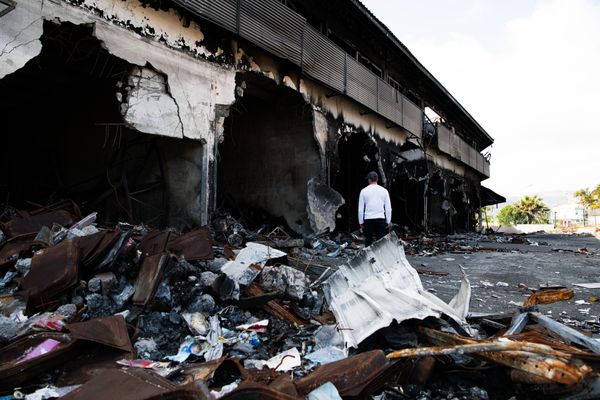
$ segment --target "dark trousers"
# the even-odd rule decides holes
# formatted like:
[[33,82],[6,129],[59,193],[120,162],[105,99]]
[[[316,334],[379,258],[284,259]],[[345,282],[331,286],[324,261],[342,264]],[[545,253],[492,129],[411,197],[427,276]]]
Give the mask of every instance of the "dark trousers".
[[366,247],[370,246],[373,242],[373,234],[377,241],[386,235],[386,221],[383,217],[378,219],[364,219],[363,231],[365,236],[365,245]]

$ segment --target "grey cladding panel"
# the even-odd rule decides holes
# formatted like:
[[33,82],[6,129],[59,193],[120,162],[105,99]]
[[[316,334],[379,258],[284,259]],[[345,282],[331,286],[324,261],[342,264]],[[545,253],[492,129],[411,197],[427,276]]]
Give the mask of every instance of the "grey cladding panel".
[[483,163],[483,169],[482,173],[487,177],[491,176],[490,175],[490,163],[486,160],[484,158]]
[[399,125],[402,125],[402,114],[401,103],[398,103],[398,93],[393,87],[380,79],[378,79],[378,86],[379,84],[378,93],[379,98],[378,105],[378,110],[380,114]]
[[302,66],[304,73],[343,93],[344,91],[344,73],[345,53],[331,41],[322,35],[316,30],[308,25],[306,25],[304,31],[304,38],[303,61]]
[[466,141],[462,140],[461,145],[461,159],[465,164],[470,165],[470,147],[468,143]]
[[302,48],[302,37],[305,23],[305,19],[277,0],[241,0],[240,31],[241,36],[282,58],[287,59],[296,64],[301,66]]
[[440,151],[446,154],[451,154],[451,141],[452,131],[448,128],[442,125],[438,125],[437,129],[437,133],[438,147]]
[[483,173],[483,169],[484,169],[483,165],[485,161],[483,155],[482,155],[479,153],[478,152],[476,166],[476,170],[477,170]]
[[423,136],[422,135],[423,123],[423,115],[422,111],[419,107],[403,96],[402,98],[403,106],[403,127],[410,132],[419,137]]
[[451,137],[451,156],[459,160],[461,160],[460,156],[461,140],[457,135],[453,134]]
[[349,56],[346,56],[347,70],[347,94],[354,99],[373,110],[377,112],[377,83],[378,77],[368,69]]
[[237,31],[237,0],[172,0],[177,4],[197,15],[201,16],[228,30],[235,32]]
[[469,167],[470,165],[473,169],[477,169],[477,154],[478,154],[477,150],[473,147],[470,146],[469,149],[470,154],[469,157]]

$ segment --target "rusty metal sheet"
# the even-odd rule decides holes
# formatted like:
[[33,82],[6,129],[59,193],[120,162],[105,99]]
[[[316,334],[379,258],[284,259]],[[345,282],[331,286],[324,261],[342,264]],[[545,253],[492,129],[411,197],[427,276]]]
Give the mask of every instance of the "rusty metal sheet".
[[513,341],[490,341],[488,342],[478,342],[459,345],[439,346],[412,348],[404,349],[391,352],[386,357],[390,359],[431,356],[458,354],[462,354],[485,353],[503,351],[521,351],[547,355],[567,359],[571,358],[569,354],[555,350],[549,346],[536,343]]
[[120,232],[113,230],[105,230],[94,234],[74,239],[81,252],[81,266],[83,270],[91,270],[98,264],[112,246],[116,243],[120,236]]
[[146,235],[141,239],[138,249],[141,253],[143,257],[159,254],[165,251],[167,247],[167,243],[171,234],[171,231],[164,231],[152,230]]
[[220,357],[222,358],[201,363],[188,364],[183,367],[184,383],[194,382],[199,380],[204,381],[213,380],[214,386],[221,386],[231,382],[232,378],[230,377],[236,377],[242,379],[242,380],[251,379],[252,377],[242,365],[238,358]]
[[286,393],[277,391],[263,384],[253,383],[247,383],[243,382],[236,390],[222,397],[223,400],[269,400],[297,400],[304,399],[304,397],[290,395]]
[[2,245],[0,249],[0,268],[11,267],[16,261],[16,260],[21,253],[28,252],[35,246],[37,248],[43,248],[48,247],[44,242],[33,241],[34,235],[24,235],[12,238]]
[[158,395],[160,395],[177,390],[177,386],[166,379],[144,369],[131,368],[117,370],[113,369],[105,370],[101,372],[86,383],[79,389],[62,398],[65,399],[94,400],[117,399],[140,400],[146,400]]
[[3,224],[3,231],[10,237],[27,234],[37,233],[44,226],[51,228],[54,223],[67,227],[77,222],[76,217],[67,211],[63,210],[55,210],[34,215],[26,212],[21,212],[20,215]]
[[183,256],[188,261],[192,261],[205,260],[214,258],[211,239],[210,232],[202,228],[197,229],[175,238],[171,238],[168,243],[168,249],[179,256]]
[[375,350],[363,353],[338,361],[317,367],[313,372],[306,376],[295,380],[295,384],[299,392],[305,395],[325,383],[330,382],[335,385],[340,395],[344,397],[356,397],[375,389],[381,382],[392,364],[386,358],[382,350]]
[[572,345],[567,344],[560,336],[538,324],[530,324],[527,331],[511,336],[507,336],[509,339],[519,341],[526,341],[534,343],[538,343],[547,345],[555,349],[569,354],[575,358],[586,361],[600,361],[600,354],[588,352]]
[[[524,350],[517,345],[510,350],[502,351],[494,351],[478,354],[479,356],[505,366],[523,371],[560,383],[568,385],[573,385],[578,383],[591,373],[590,367],[574,359],[570,355],[552,350],[547,354],[537,354],[531,352],[529,347]],[[477,341],[427,328],[420,328],[419,331],[423,333],[432,342],[448,345],[469,344],[479,343]],[[561,355],[559,358],[557,354]]]
[[532,374],[524,371],[513,369],[510,373],[510,377],[512,381],[522,383],[536,385],[542,385],[553,384],[555,383],[551,380]]
[[[269,300],[263,305],[263,309],[269,313],[279,318],[288,322],[292,325],[296,327],[300,327],[306,325],[306,322],[294,313],[289,310],[282,305],[278,300]],[[260,287],[253,283],[245,290],[245,295],[249,297],[264,297],[266,294]]]
[[[30,335],[20,338],[1,349],[0,354],[0,391],[12,389],[17,385],[30,379],[45,371],[63,363],[69,358],[77,343],[67,334],[54,332],[44,332]],[[52,351],[29,360],[18,363],[16,361],[29,349],[38,345],[48,339],[52,339],[60,342],[60,345]]]
[[213,400],[207,387],[204,392],[200,392],[197,388],[193,387],[194,388],[179,388],[169,392],[155,395],[148,398],[144,400]]
[[170,254],[165,252],[145,257],[139,272],[135,285],[135,291],[132,302],[136,305],[145,305],[153,298],[157,288],[162,278],[164,271],[170,260]]
[[79,283],[79,249],[72,240],[65,240],[57,245],[46,249],[43,249],[35,253],[32,259],[30,271],[23,279],[21,285],[24,290],[28,292],[29,298],[28,307],[33,308],[42,308],[67,292]]
[[291,377],[287,374],[283,373],[276,378],[269,384],[269,388],[278,392],[286,394],[293,397],[298,398],[299,395]]
[[82,340],[90,341],[131,353],[134,352],[125,320],[120,314],[115,316],[103,317],[83,322],[68,324],[67,327],[71,334],[72,338]]
[[573,298],[574,294],[573,289],[551,289],[547,290],[541,290],[534,293],[527,298],[524,303],[522,307],[529,307],[540,304],[551,304],[560,301],[569,300]]
[[[45,332],[25,336],[2,348],[0,352],[0,389],[12,389],[16,385],[26,381],[45,371],[75,360],[81,365],[110,361],[111,356],[114,366],[114,359],[131,358],[134,353],[125,321],[122,316],[112,316],[66,325],[71,333]],[[17,359],[23,355],[27,350],[39,344],[46,339],[54,339],[61,343],[57,349],[27,361],[16,363]],[[98,350],[94,353],[94,348],[106,346],[116,349],[112,351]],[[102,346],[90,346],[91,342]],[[92,358],[86,357],[90,353]],[[96,355],[101,351],[100,356]]]

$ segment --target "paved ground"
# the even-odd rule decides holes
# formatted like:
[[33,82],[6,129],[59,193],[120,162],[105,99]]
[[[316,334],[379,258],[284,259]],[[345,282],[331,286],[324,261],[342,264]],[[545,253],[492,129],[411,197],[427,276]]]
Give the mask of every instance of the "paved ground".
[[[527,236],[527,238],[540,244],[539,246],[506,243],[486,242],[478,243],[482,247],[493,247],[501,251],[481,250],[468,254],[447,254],[428,257],[424,256],[408,256],[409,260],[413,266],[431,270],[449,272],[449,276],[433,276],[421,275],[424,286],[446,301],[450,300],[456,292],[460,284],[460,275],[458,264],[464,266],[472,285],[471,312],[501,312],[513,309],[525,299],[530,292],[518,286],[522,284],[535,288],[541,285],[564,286],[574,289],[575,295],[573,300],[540,306],[540,310],[557,319],[567,323],[571,320],[597,322],[600,315],[600,301],[596,302],[590,301],[590,295],[600,299],[600,289],[586,289],[573,286],[574,283],[593,282],[600,282],[600,240],[591,235],[563,235],[540,234]],[[583,254],[576,250],[585,248],[595,254]],[[590,304],[576,304],[579,299]]]

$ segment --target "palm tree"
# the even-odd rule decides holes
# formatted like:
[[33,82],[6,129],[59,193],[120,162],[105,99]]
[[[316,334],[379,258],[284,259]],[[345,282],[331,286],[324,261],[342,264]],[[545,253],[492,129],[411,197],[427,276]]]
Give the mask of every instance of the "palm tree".
[[549,209],[540,198],[537,197],[537,195],[532,196],[526,195],[522,199],[515,203],[515,207],[521,215],[522,214],[526,219],[528,224],[537,223],[542,223],[547,222]]

